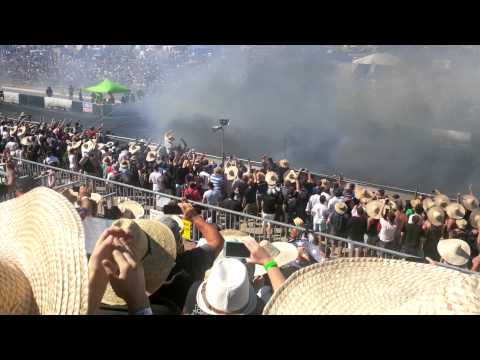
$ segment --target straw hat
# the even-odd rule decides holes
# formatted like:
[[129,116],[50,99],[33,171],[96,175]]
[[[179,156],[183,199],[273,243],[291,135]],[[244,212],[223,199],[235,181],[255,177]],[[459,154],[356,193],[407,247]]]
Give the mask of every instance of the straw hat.
[[457,203],[450,203],[445,209],[446,212],[449,217],[458,220],[462,219],[465,215],[465,210],[463,206]]
[[289,170],[284,176],[284,182],[290,182],[294,183],[298,177],[298,173],[293,170]]
[[127,160],[123,160],[120,164],[120,168],[123,169],[128,169],[130,165],[130,162]]
[[442,226],[445,220],[445,212],[442,207],[437,206],[433,206],[435,207],[431,207],[427,212],[427,215],[428,219],[432,224],[436,226]]
[[448,263],[455,266],[461,266],[465,264],[469,261],[470,257],[471,251],[470,247],[467,242],[459,239],[445,239],[439,241],[437,247],[438,252],[443,259]]
[[[159,289],[166,280],[175,264],[176,256],[176,243],[174,235],[170,229],[165,225],[158,221],[150,220],[138,220],[120,219],[111,224],[122,229],[133,236],[133,241],[131,247],[137,258],[141,260],[144,269],[146,290],[149,296]],[[110,305],[125,305],[125,301],[117,296],[109,284],[102,300],[102,303]]]
[[34,142],[34,140],[33,136],[28,136],[23,138],[22,137],[21,143],[22,145],[27,146],[32,146]]
[[356,187],[354,190],[355,198],[360,199],[358,200],[365,198],[369,200],[373,199],[373,193],[367,189],[363,187]]
[[129,146],[129,150],[130,154],[134,155],[134,154],[138,153],[141,149],[141,147],[142,146],[134,144],[136,145],[133,145]]
[[[270,245],[277,249],[276,254],[270,252],[269,247],[270,246],[264,247],[271,258],[277,263],[278,267],[281,267],[290,263],[296,260],[298,256],[298,250],[296,246],[290,243],[286,242],[272,242]],[[257,264],[256,263],[254,277],[265,275],[267,272],[263,266]]]
[[26,126],[23,126],[19,127],[17,132],[17,136],[20,137],[25,135],[27,130]]
[[304,226],[304,221],[300,217],[296,217],[293,221],[294,225],[299,227]]
[[455,221],[456,224],[459,229],[465,230],[467,228],[468,222],[467,220],[463,219],[459,219]]
[[228,182],[229,181],[231,181],[235,180],[238,174],[239,169],[235,166],[229,166],[225,169],[225,173],[227,177]]
[[412,209],[414,209],[414,211],[417,206],[422,204],[422,203],[421,199],[417,198],[415,198],[410,201]]
[[337,214],[341,215],[345,214],[345,213],[347,210],[348,209],[346,203],[342,201],[335,203],[335,210]]
[[150,144],[149,146],[148,144],[148,148],[151,152],[152,151],[156,152],[158,149],[158,145]]
[[471,226],[478,229],[479,227],[480,229],[480,209],[476,209],[478,210],[473,210],[471,214],[470,215],[470,222]]
[[71,149],[78,149],[81,145],[82,147],[82,142],[81,140],[79,141],[74,141],[70,143],[67,147],[67,151],[69,151]]
[[9,134],[10,132],[10,136],[14,136],[18,129],[18,126],[13,126],[10,131]]
[[118,204],[118,208],[123,212],[127,210],[131,211],[134,215],[136,219],[140,219],[145,215],[145,211],[142,205],[139,203],[135,201],[131,200],[127,200]]
[[263,172],[259,171],[255,173],[255,177],[257,182],[264,181],[265,179],[265,174]]
[[442,194],[437,194],[433,199],[435,203],[435,205],[441,207],[445,209],[448,205],[450,202],[450,200],[446,195]]
[[111,164],[113,160],[111,156],[105,156],[102,160],[103,163],[107,164]]
[[157,156],[157,155],[156,151],[149,151],[147,154],[146,158],[146,162],[152,162],[156,160]]
[[64,196],[72,203],[76,202],[78,199],[78,192],[74,192],[72,189],[68,188],[69,189],[62,189],[64,190],[60,193]]
[[252,285],[249,280],[248,273],[246,266],[237,259],[229,258],[223,258],[214,264],[210,272],[208,279],[202,282],[198,289],[196,297],[198,307],[204,312],[211,315],[235,315],[250,314],[255,310],[257,303],[257,298]]
[[365,207],[365,212],[366,210],[368,216],[375,219],[380,219],[381,215],[380,212],[382,205],[383,205],[381,201],[377,200],[373,201],[370,201]]
[[478,198],[472,195],[463,195],[462,198],[462,202],[464,207],[469,210],[474,210],[480,207],[479,199]]
[[425,211],[426,211],[432,207],[435,206],[435,202],[430,198],[429,199],[428,197],[423,200],[422,205]]
[[0,237],[0,314],[86,314],[88,305],[88,279],[84,232],[80,218],[73,206],[59,193],[45,187],[38,187],[15,199],[0,203],[0,226],[2,230]]
[[360,198],[359,200],[361,204],[365,206],[366,205],[372,200],[368,198]]
[[458,271],[438,266],[399,260],[376,258],[343,258],[309,266],[295,272],[273,295],[265,307],[263,314],[268,315],[390,315],[480,314],[480,298],[478,294],[480,287],[480,277],[464,274]]
[[265,179],[267,183],[267,184],[272,186],[277,184],[278,180],[278,176],[275,172],[271,171],[270,171],[266,173]]
[[283,160],[279,160],[279,162],[278,162],[280,166],[280,167],[285,168],[289,168],[289,161],[286,159],[281,159]]
[[82,148],[82,152],[88,153],[89,152],[93,151],[95,148],[95,144],[91,141],[90,140],[84,143],[83,142]]

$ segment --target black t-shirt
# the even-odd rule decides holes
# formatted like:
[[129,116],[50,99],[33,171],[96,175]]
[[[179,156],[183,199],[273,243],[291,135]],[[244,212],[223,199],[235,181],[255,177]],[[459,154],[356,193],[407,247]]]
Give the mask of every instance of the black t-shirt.
[[175,171],[175,183],[179,185],[184,185],[185,183],[185,178],[189,172],[188,168],[185,168],[177,167]]
[[347,233],[350,239],[355,241],[362,242],[364,241],[363,237],[366,232],[367,228],[367,221],[365,218],[361,217],[351,217],[348,222],[347,225]]
[[258,194],[263,195],[267,193],[268,189],[268,184],[265,182],[259,182],[258,185],[257,190]]
[[167,299],[175,303],[179,309],[183,309],[185,300],[189,289],[192,284],[197,281],[203,281],[206,271],[211,268],[215,259],[215,254],[213,249],[208,244],[185,252],[179,255],[176,260],[176,264],[170,273],[165,283],[155,293],[150,296],[150,300],[152,304],[162,304]]
[[247,185],[247,186],[244,193],[244,196],[246,204],[256,203],[256,194],[258,186],[254,183],[255,184]]
[[307,192],[302,190],[303,191],[298,192],[296,198],[297,199],[296,204],[296,212],[297,216],[298,216],[305,220],[306,216],[306,207],[308,203],[308,199],[309,199]]
[[[193,283],[188,292],[186,299],[184,309],[185,307],[185,314],[192,315],[209,315],[200,309],[196,301],[197,297],[197,293],[199,288],[202,283],[201,280],[197,282]],[[247,315],[261,315],[266,304],[262,299],[257,296],[257,304],[253,312]]]
[[420,243],[420,238],[422,235],[422,229],[420,225],[411,223],[407,223],[405,227],[405,235],[404,246],[411,248],[418,248]]
[[276,208],[279,201],[279,198],[277,194],[273,195],[268,193],[264,195],[262,209],[263,207],[263,212],[269,214],[275,214],[276,212]]
[[221,207],[226,209],[240,212],[242,211],[242,207],[240,201],[227,198],[221,202]]

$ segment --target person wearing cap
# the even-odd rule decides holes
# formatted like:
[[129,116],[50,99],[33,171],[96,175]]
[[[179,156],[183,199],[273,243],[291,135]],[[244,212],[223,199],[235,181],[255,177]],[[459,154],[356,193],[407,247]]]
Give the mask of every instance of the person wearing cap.
[[[232,258],[221,258],[212,268],[207,279],[202,282],[199,281],[194,283],[189,290],[182,313],[188,315],[261,315],[265,304],[256,294],[248,275],[247,267],[240,260]],[[247,264],[256,264],[262,266],[266,271],[274,292],[286,281],[277,264],[264,248],[263,248],[253,239],[245,237],[242,241],[250,252],[250,256],[247,260]]]

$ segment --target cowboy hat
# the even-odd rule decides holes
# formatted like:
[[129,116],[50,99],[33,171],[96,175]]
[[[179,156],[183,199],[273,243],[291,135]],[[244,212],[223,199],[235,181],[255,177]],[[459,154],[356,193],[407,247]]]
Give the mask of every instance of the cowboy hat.
[[442,194],[437,194],[433,199],[433,200],[435,203],[435,205],[444,208],[446,208],[450,202],[450,200],[446,195]]
[[355,199],[356,198],[360,200],[360,199],[365,198],[369,200],[373,199],[373,193],[366,188],[362,187],[356,187],[354,190]]
[[342,201],[335,203],[335,212],[340,215],[344,215],[347,210],[348,209],[346,203]]
[[471,214],[470,215],[470,222],[471,226],[478,229],[479,227],[480,229],[480,209],[476,209],[478,210],[473,210]]
[[81,145],[82,147],[82,141],[74,141],[70,143],[67,147],[67,149],[68,151],[72,149],[76,149],[80,147]]
[[430,208],[427,212],[427,217],[430,223],[431,223],[436,226],[442,226],[445,220],[445,212],[442,207],[436,206],[435,206]]
[[111,148],[115,146],[115,143],[111,141],[109,142],[107,142],[106,145],[107,147]]
[[22,145],[27,146],[32,146],[34,144],[34,140],[33,136],[28,136],[23,138],[22,137],[21,143]]
[[138,153],[141,149],[141,146],[136,144],[131,146],[130,145],[129,150],[130,154],[134,155],[134,154]]
[[264,309],[263,315],[315,315],[340,314],[344,315],[391,314],[419,315],[424,314],[480,314],[480,299],[478,295],[478,278],[454,270],[432,265],[384,258],[343,258],[312,265],[297,271],[286,280],[270,299]]
[[257,305],[257,298],[252,285],[249,280],[246,266],[238,260],[233,258],[222,258],[212,267],[209,277],[201,283],[198,289],[196,297],[198,307],[204,312],[211,315],[236,315],[249,314],[253,312]]
[[432,207],[435,206],[435,201],[428,197],[424,199],[422,203],[423,209],[426,211]]
[[146,162],[151,162],[155,161],[157,157],[157,153],[154,151],[149,151],[147,154],[146,158]]
[[152,151],[156,152],[158,149],[158,145],[150,144],[149,146],[148,144],[148,148],[151,152]]
[[257,182],[264,181],[265,179],[265,174],[263,172],[259,171],[255,173],[255,178]]
[[106,146],[106,144],[102,143],[97,143],[96,146],[98,150],[103,150]]
[[10,131],[9,134],[10,132],[10,136],[14,136],[18,129],[18,126],[13,126]]
[[279,160],[279,162],[278,162],[280,166],[280,167],[285,168],[289,168],[289,161],[286,159],[281,159],[283,160]]
[[13,200],[0,203],[0,226],[2,230],[0,237],[0,314],[54,314],[58,315],[77,314],[86,314],[88,305],[88,275],[84,233],[80,217],[72,205],[59,193],[45,187],[38,187]]
[[458,220],[462,219],[465,215],[465,210],[463,206],[457,203],[450,203],[445,209],[446,212],[449,217]]
[[370,201],[369,203],[365,205],[365,209],[367,213],[368,216],[375,219],[380,219],[381,216],[380,211],[382,207],[382,202],[378,200],[373,200],[375,201]]
[[[276,242],[268,243],[268,241],[264,241],[268,244],[260,244],[267,252],[272,259],[276,262],[278,267],[281,267],[290,263],[296,260],[298,256],[298,250],[295,245],[287,242]],[[255,267],[254,277],[265,275],[267,272],[263,266],[257,264]],[[274,247],[276,251],[273,254],[270,249],[270,245]]]
[[464,207],[469,210],[474,210],[478,208],[479,208],[479,199],[476,197],[472,195],[463,195],[462,198],[462,202]]
[[128,169],[130,165],[130,162],[128,160],[124,160],[120,162],[120,168],[123,169]]
[[139,203],[135,201],[131,200],[127,200],[118,204],[118,208],[123,212],[127,210],[131,211],[137,220],[141,218],[145,215],[145,211],[142,205]]
[[19,127],[17,132],[17,136],[20,137],[26,134],[27,130],[27,127],[26,126],[22,126],[20,127]]
[[103,163],[107,164],[111,164],[112,162],[112,157],[110,156],[105,156],[102,160]]
[[271,171],[270,171],[266,173],[265,179],[268,185],[272,186],[277,184],[278,180],[278,176],[275,172]]
[[225,169],[225,173],[228,181],[232,181],[236,179],[239,170],[238,167],[234,166],[230,166]]
[[414,211],[417,206],[422,204],[422,200],[418,198],[415,198],[410,201],[412,209],[414,209]]
[[89,141],[84,142],[82,146],[82,152],[87,153],[88,153],[94,150],[95,148],[95,144],[91,140],[87,140]]
[[290,182],[295,183],[298,177],[298,173],[293,170],[290,170],[285,173],[284,178],[283,178],[285,183]]
[[304,220],[299,217],[295,217],[297,218],[293,219],[293,222],[295,226],[300,227],[304,225]]
[[[167,278],[175,264],[177,254],[176,249],[176,243],[174,235],[168,226],[158,221],[148,220],[137,220],[121,219],[114,222],[112,226],[121,228],[126,232],[132,235],[133,241],[130,247],[138,259],[142,259],[141,262],[144,270],[146,291],[149,296],[160,288]],[[124,305],[125,301],[117,296],[109,284],[101,302],[108,305]]]
[[462,240],[458,239],[445,239],[439,241],[437,245],[437,250],[441,257],[448,263],[455,266],[461,266],[465,264],[469,261],[470,257],[471,251],[470,247],[468,243]]
[[459,219],[455,221],[456,224],[459,229],[465,230],[467,228],[468,222],[467,220],[463,219]]

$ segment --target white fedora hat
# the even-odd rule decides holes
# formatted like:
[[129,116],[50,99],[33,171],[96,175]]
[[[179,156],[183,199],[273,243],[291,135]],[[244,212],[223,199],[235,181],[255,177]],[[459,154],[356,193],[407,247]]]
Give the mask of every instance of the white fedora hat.
[[294,273],[273,295],[264,309],[263,315],[363,315],[402,314],[409,315],[460,314],[480,314],[479,280],[477,276],[468,275],[455,270],[437,266],[400,260],[377,258],[343,258],[309,266]]
[[255,292],[249,280],[246,266],[237,259],[229,258],[221,258],[212,268],[208,280],[201,283],[197,292],[197,303],[200,309],[204,312],[211,315],[244,315],[252,313],[255,309],[257,304],[257,300]]

